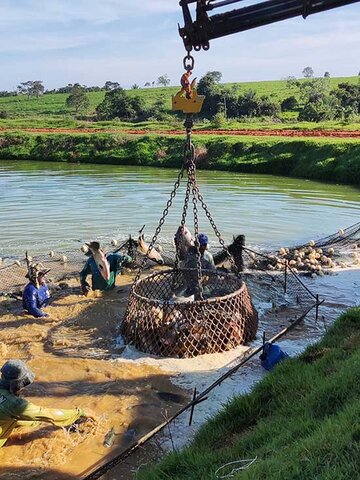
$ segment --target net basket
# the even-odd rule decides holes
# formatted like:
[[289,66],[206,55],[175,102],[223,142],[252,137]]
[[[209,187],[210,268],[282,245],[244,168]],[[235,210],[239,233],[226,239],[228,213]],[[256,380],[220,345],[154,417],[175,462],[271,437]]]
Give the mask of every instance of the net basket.
[[237,275],[216,271],[203,271],[202,281],[204,296],[204,300],[195,300],[191,297],[187,298],[179,298],[179,292],[196,278],[196,270],[185,269],[179,270],[173,269],[152,274],[136,282],[130,295],[127,312],[122,325],[122,333],[126,341],[135,345],[140,351],[161,356],[187,358],[203,354],[227,351],[255,339],[258,326],[258,316],[245,283]]

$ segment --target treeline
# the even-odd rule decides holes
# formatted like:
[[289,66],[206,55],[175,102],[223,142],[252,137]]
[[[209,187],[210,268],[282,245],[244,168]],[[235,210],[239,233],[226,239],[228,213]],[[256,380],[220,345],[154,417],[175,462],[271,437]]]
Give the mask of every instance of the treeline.
[[[288,77],[286,84],[289,93],[287,97],[281,101],[273,95],[259,95],[255,90],[239,91],[239,85],[228,86],[220,84],[222,77],[221,72],[215,71],[209,72],[200,79],[197,89],[199,93],[207,97],[200,115],[202,119],[212,121],[215,127],[219,128],[229,120],[241,120],[255,118],[270,118],[276,121],[282,121],[285,117],[283,112],[292,112],[292,119],[296,116],[299,121],[319,122],[329,120],[358,120],[360,113],[360,75],[358,84],[343,82],[332,88],[329,73],[325,72],[324,77],[318,78],[314,77],[312,67],[306,67],[303,71],[304,78]],[[118,119],[123,121],[166,120],[173,118],[177,114],[170,112],[163,97],[159,97],[149,105],[144,96],[123,89],[118,82],[107,81],[103,87],[87,87],[78,83],[68,85],[57,90],[45,91],[42,81],[29,81],[21,83],[18,87],[17,94],[21,94],[36,98],[47,93],[65,93],[69,95],[66,100],[67,107],[75,114],[87,113],[90,107],[90,102],[87,96],[88,92],[105,91],[105,96],[102,102],[91,113],[90,120],[111,120]],[[166,74],[159,77],[157,83],[166,86],[171,82]],[[0,111],[0,118],[7,118],[9,114],[5,111]],[[12,92],[0,92],[0,96],[10,96]],[[131,89],[136,90],[140,87],[135,84]]]
[[206,102],[201,113],[204,118],[213,118],[218,124],[228,118],[235,119],[258,117],[279,117],[280,112],[291,111],[297,112],[299,121],[319,122],[324,120],[343,119],[347,120],[360,114],[360,84],[341,83],[332,90],[328,72],[321,78],[308,77],[300,80],[293,77],[288,78],[287,85],[290,95],[281,102],[278,100],[266,95],[261,96],[252,90],[239,94],[236,86],[229,88],[220,84],[221,73],[216,71],[207,73],[200,81],[198,87],[198,92],[206,96]]
[[[7,97],[16,96],[20,94],[25,94],[31,97],[33,96],[38,97],[44,94],[62,94],[71,93],[74,87],[81,87],[82,90],[87,93],[103,91],[109,91],[117,89],[121,87],[120,83],[112,81],[106,81],[102,87],[98,86],[88,86],[77,83],[72,84],[70,83],[57,89],[45,89],[43,80],[32,80],[20,83],[15,91],[8,91],[6,90],[0,91],[0,97]],[[159,86],[166,87],[170,85],[171,81],[167,73],[159,76],[156,80],[145,82],[144,87],[152,87]],[[135,90],[141,87],[135,83],[130,88]]]

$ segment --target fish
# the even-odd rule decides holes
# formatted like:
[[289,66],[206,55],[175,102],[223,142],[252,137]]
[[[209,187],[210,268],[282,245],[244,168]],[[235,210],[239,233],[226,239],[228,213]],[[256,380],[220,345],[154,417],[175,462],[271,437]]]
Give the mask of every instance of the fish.
[[113,426],[107,433],[105,436],[103,444],[105,447],[109,448],[113,445],[115,438],[115,434],[116,436]]
[[179,253],[179,258],[180,260],[184,260],[190,248],[194,246],[194,241],[192,237],[191,233],[185,225],[183,226],[179,226],[179,227],[174,237],[174,241],[176,248]]
[[138,238],[138,248],[140,252],[144,255],[145,255],[150,259],[162,265],[164,264],[164,261],[160,253],[154,248],[148,253],[149,247],[149,246],[145,241],[143,232],[142,234],[141,232]]
[[109,281],[110,277],[110,265],[103,251],[100,247],[100,243],[96,241],[91,242],[86,244],[91,252],[93,256],[95,262],[101,274],[105,281]]

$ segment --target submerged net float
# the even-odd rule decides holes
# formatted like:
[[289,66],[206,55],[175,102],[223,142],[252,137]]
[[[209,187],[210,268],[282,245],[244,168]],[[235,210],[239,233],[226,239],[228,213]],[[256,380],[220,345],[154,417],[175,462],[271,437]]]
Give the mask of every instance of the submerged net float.
[[118,245],[118,241],[116,239],[112,239],[111,241],[111,245],[115,247]]
[[54,251],[50,251],[49,254],[49,255],[51,258],[55,256],[55,255]]
[[62,255],[61,260],[62,263],[66,263],[68,260],[67,256],[66,255]]

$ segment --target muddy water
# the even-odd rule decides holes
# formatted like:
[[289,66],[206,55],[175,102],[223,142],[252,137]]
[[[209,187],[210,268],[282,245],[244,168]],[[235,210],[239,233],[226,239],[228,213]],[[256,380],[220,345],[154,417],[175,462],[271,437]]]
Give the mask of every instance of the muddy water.
[[[100,294],[88,297],[80,296],[76,280],[69,282],[69,288],[54,294],[52,303],[47,309],[50,318],[37,319],[24,315],[19,301],[3,299],[0,303],[0,364],[10,358],[18,358],[26,360],[36,375],[36,382],[26,389],[26,397],[34,403],[48,407],[71,408],[77,406],[95,416],[97,423],[88,422],[73,433],[44,424],[40,427],[20,428],[14,432],[5,447],[0,450],[0,480],[31,478],[51,479],[80,478],[93,467],[112,457],[163,420],[165,414],[172,414],[187,397],[185,391],[171,384],[164,372],[153,366],[131,364],[113,360],[120,352],[113,343],[116,336],[116,325],[124,310],[129,289],[126,285],[130,279],[124,276],[118,281],[119,287],[104,297]],[[112,471],[110,478],[132,478],[131,468],[126,465]],[[109,449],[103,446],[104,437],[112,427],[116,433],[113,446]]]

